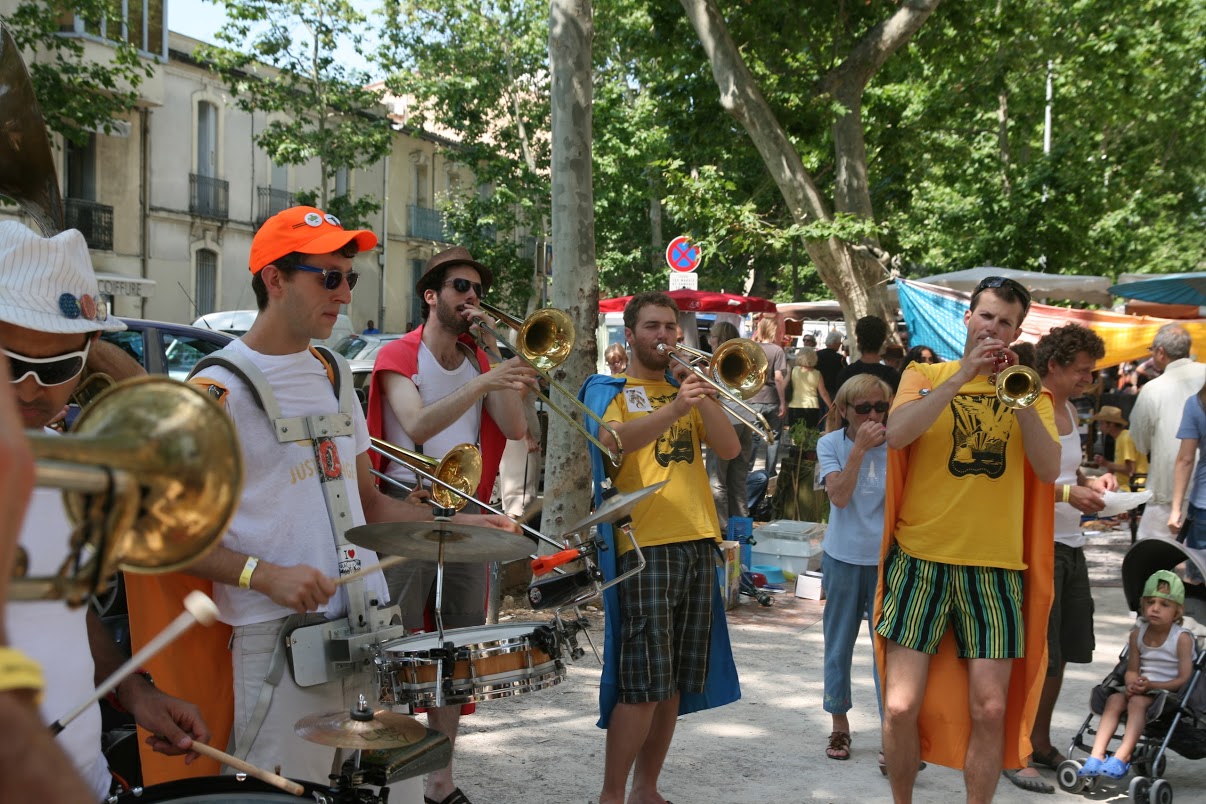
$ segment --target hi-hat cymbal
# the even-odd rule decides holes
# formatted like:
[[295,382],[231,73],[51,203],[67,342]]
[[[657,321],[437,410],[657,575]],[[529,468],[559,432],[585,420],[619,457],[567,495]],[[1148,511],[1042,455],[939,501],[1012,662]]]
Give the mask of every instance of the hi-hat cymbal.
[[296,722],[294,730],[297,735],[310,742],[333,747],[353,749],[387,749],[403,747],[417,743],[426,737],[427,729],[413,717],[383,709],[371,710],[366,705],[349,710],[307,716]]
[[394,555],[414,559],[437,560],[441,541],[444,547],[444,561],[449,562],[482,562],[515,560],[528,557],[533,551],[532,540],[513,533],[493,528],[449,522],[387,522],[359,526],[346,531],[346,537],[349,542],[371,549],[382,555]]
[[572,533],[585,531],[598,524],[612,522],[620,519],[629,514],[641,500],[661,489],[668,481],[664,480],[654,484],[632,492],[622,492],[606,500],[589,515],[564,532]]

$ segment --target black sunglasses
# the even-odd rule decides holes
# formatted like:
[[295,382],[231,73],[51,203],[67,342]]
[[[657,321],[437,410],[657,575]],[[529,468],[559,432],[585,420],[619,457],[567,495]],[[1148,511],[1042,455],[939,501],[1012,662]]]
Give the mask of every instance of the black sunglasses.
[[483,298],[483,285],[480,283],[476,283],[464,278],[459,277],[450,279],[444,281],[443,286],[451,285],[457,293],[467,293],[471,287],[478,298]]
[[324,288],[329,291],[333,291],[339,288],[341,283],[346,279],[349,290],[353,290],[359,280],[359,272],[352,270],[345,273],[335,269],[326,269],[299,264],[294,266],[298,270],[311,273],[321,274]]
[[889,402],[880,401],[882,402],[871,403],[867,402],[850,406],[855,412],[861,415],[866,415],[874,411],[878,413],[885,413],[889,410],[890,406]]
[[9,359],[11,372],[11,383],[20,383],[31,374],[39,385],[46,387],[61,385],[77,377],[83,370],[92,341],[90,337],[83,350],[48,358],[33,358],[18,354],[4,349],[0,349]]
[[980,283],[973,294],[973,299],[986,289],[991,289],[1008,288],[1020,296],[1023,301],[1024,308],[1028,309],[1031,302],[1031,296],[1029,290],[1017,281],[1006,277],[993,276],[984,278]]

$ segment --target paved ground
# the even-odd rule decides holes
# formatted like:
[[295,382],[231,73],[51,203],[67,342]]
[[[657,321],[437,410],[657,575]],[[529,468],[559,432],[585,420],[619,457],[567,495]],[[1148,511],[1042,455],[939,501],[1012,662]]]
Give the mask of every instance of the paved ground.
[[[890,800],[887,783],[877,770],[876,756],[880,743],[871,674],[870,643],[865,631],[855,654],[855,709],[850,713],[854,734],[852,759],[840,763],[823,756],[831,719],[821,710],[823,646],[820,619],[824,604],[780,594],[773,608],[765,609],[748,600],[731,613],[730,630],[743,686],[743,699],[733,705],[681,718],[663,777],[663,793],[678,804],[758,802],[877,802]],[[464,719],[459,744],[456,778],[473,801],[494,804],[588,802],[596,799],[602,778],[604,732],[595,727],[599,668],[590,655],[571,667],[565,682],[555,688],[507,700],[481,704],[477,715]],[[1089,692],[1111,669],[1133,621],[1120,588],[1119,565],[1129,543],[1129,531],[1117,530],[1092,535],[1088,555],[1095,584],[1097,649],[1092,665],[1070,665],[1053,726],[1058,742],[1067,743],[1086,717]],[[964,797],[960,773],[933,765],[918,776],[917,802],[957,801]],[[1179,801],[1206,801],[1206,766],[1173,756],[1166,773]],[[1058,790],[1050,797],[1020,791],[1003,779],[995,800],[1009,802],[1080,798]],[[1098,790],[1083,797],[1099,801],[1124,801],[1126,787]],[[1053,783],[1054,772],[1042,772]]]

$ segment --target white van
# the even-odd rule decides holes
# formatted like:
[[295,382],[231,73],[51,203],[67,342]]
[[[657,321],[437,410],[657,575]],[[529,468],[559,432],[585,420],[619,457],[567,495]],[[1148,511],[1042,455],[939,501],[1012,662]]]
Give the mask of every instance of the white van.
[[[196,327],[221,331],[238,337],[244,334],[251,326],[258,314],[258,310],[252,309],[210,313],[200,317],[192,325]],[[340,314],[328,338],[321,340],[315,339],[313,343],[319,343],[332,347],[350,335],[355,334],[350,318],[345,314]]]

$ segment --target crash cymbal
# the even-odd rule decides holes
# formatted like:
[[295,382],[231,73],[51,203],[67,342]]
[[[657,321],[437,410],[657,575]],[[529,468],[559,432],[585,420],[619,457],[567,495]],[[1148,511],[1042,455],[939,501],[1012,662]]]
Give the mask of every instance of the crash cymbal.
[[582,532],[598,524],[617,521],[630,513],[641,500],[661,489],[669,481],[665,480],[632,492],[622,492],[606,500],[593,512],[570,528],[564,533]]
[[382,555],[394,555],[414,559],[437,560],[441,540],[444,546],[444,561],[457,563],[503,561],[527,558],[533,551],[532,540],[513,533],[493,528],[449,522],[399,522],[377,523],[355,527],[347,531],[346,538],[351,543],[371,549]]
[[403,747],[417,743],[426,737],[427,729],[413,717],[383,709],[373,710],[368,707],[365,697],[360,695],[359,705],[353,709],[330,713],[309,715],[299,720],[293,729],[297,735],[310,742],[333,747],[353,749],[387,749]]

